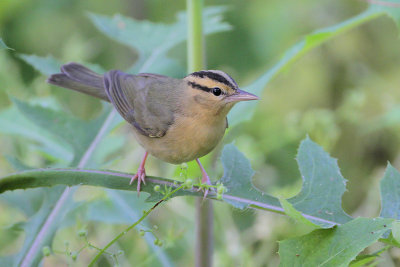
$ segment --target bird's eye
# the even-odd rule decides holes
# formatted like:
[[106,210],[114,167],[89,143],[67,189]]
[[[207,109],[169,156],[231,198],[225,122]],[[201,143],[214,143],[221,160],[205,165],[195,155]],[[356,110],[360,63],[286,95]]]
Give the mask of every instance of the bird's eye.
[[222,91],[219,87],[215,87],[214,89],[213,87],[212,93],[216,96],[220,96],[222,92]]

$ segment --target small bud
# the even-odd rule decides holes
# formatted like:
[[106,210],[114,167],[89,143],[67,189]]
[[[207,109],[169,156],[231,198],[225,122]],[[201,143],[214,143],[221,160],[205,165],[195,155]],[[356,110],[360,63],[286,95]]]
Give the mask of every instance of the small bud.
[[87,231],[85,230],[80,230],[79,232],[78,230],[78,235],[79,237],[83,237],[87,236]]
[[77,261],[76,260],[78,256],[77,252],[71,252],[70,255],[73,261]]
[[215,197],[219,200],[222,200],[222,194],[217,194],[217,197]]
[[122,250],[118,250],[117,254],[119,255],[123,255],[124,253],[124,251]]
[[155,185],[154,188],[155,193],[156,192],[160,192],[161,189],[159,185]]
[[186,163],[182,163],[180,166],[181,169],[184,170],[188,169],[188,164]]
[[45,246],[42,248],[42,252],[45,257],[47,257],[51,255],[51,251],[49,246]]
[[163,241],[159,240],[158,239],[158,244],[156,245],[160,247],[163,246]]
[[139,233],[139,235],[143,237],[145,234],[146,233],[142,230],[140,230]]
[[226,188],[221,184],[219,184],[217,188],[217,193],[219,194],[223,194],[226,190]]
[[193,185],[193,180],[191,179],[186,179],[186,181],[184,183],[184,187],[187,189],[191,189]]
[[157,245],[158,246],[160,240],[156,238],[154,241],[154,245]]

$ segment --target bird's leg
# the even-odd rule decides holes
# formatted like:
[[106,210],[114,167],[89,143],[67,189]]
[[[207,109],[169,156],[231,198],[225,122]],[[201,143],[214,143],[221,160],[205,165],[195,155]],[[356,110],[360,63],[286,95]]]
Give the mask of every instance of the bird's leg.
[[[207,173],[201,163],[199,159],[196,159],[196,161],[198,164],[202,173],[202,178],[201,182],[206,184],[211,185],[211,182],[209,177]],[[209,189],[207,188],[204,193],[204,199],[207,196]]]
[[145,164],[148,154],[147,150],[141,162],[136,174],[131,178],[130,184],[132,184],[135,179],[137,179],[137,191],[139,195],[140,190],[140,186],[142,181],[145,185],[145,179],[146,175],[145,170]]

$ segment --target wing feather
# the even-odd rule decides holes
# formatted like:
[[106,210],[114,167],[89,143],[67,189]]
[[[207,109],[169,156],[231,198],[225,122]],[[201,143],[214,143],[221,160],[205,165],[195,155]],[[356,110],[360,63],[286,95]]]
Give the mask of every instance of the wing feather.
[[169,83],[163,79],[172,79],[165,76],[144,74],[134,75],[127,74],[117,70],[108,71],[104,76],[104,82],[105,90],[111,102],[122,117],[136,128],[142,134],[151,137],[161,137],[165,135],[168,129],[174,120],[174,113],[175,109],[166,96],[169,93],[165,91],[165,84]]

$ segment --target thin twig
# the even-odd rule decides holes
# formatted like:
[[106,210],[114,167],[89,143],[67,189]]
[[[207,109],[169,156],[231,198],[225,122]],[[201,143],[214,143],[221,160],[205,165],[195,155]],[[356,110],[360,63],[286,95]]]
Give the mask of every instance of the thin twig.
[[140,223],[159,205],[171,196],[181,189],[185,187],[185,185],[181,185],[181,186],[172,191],[168,193],[148,210],[144,212],[142,217],[123,231],[112,240],[102,249],[99,252],[93,259],[89,264],[88,267],[90,267],[94,265],[102,254],[106,252],[106,250],[123,236]]

